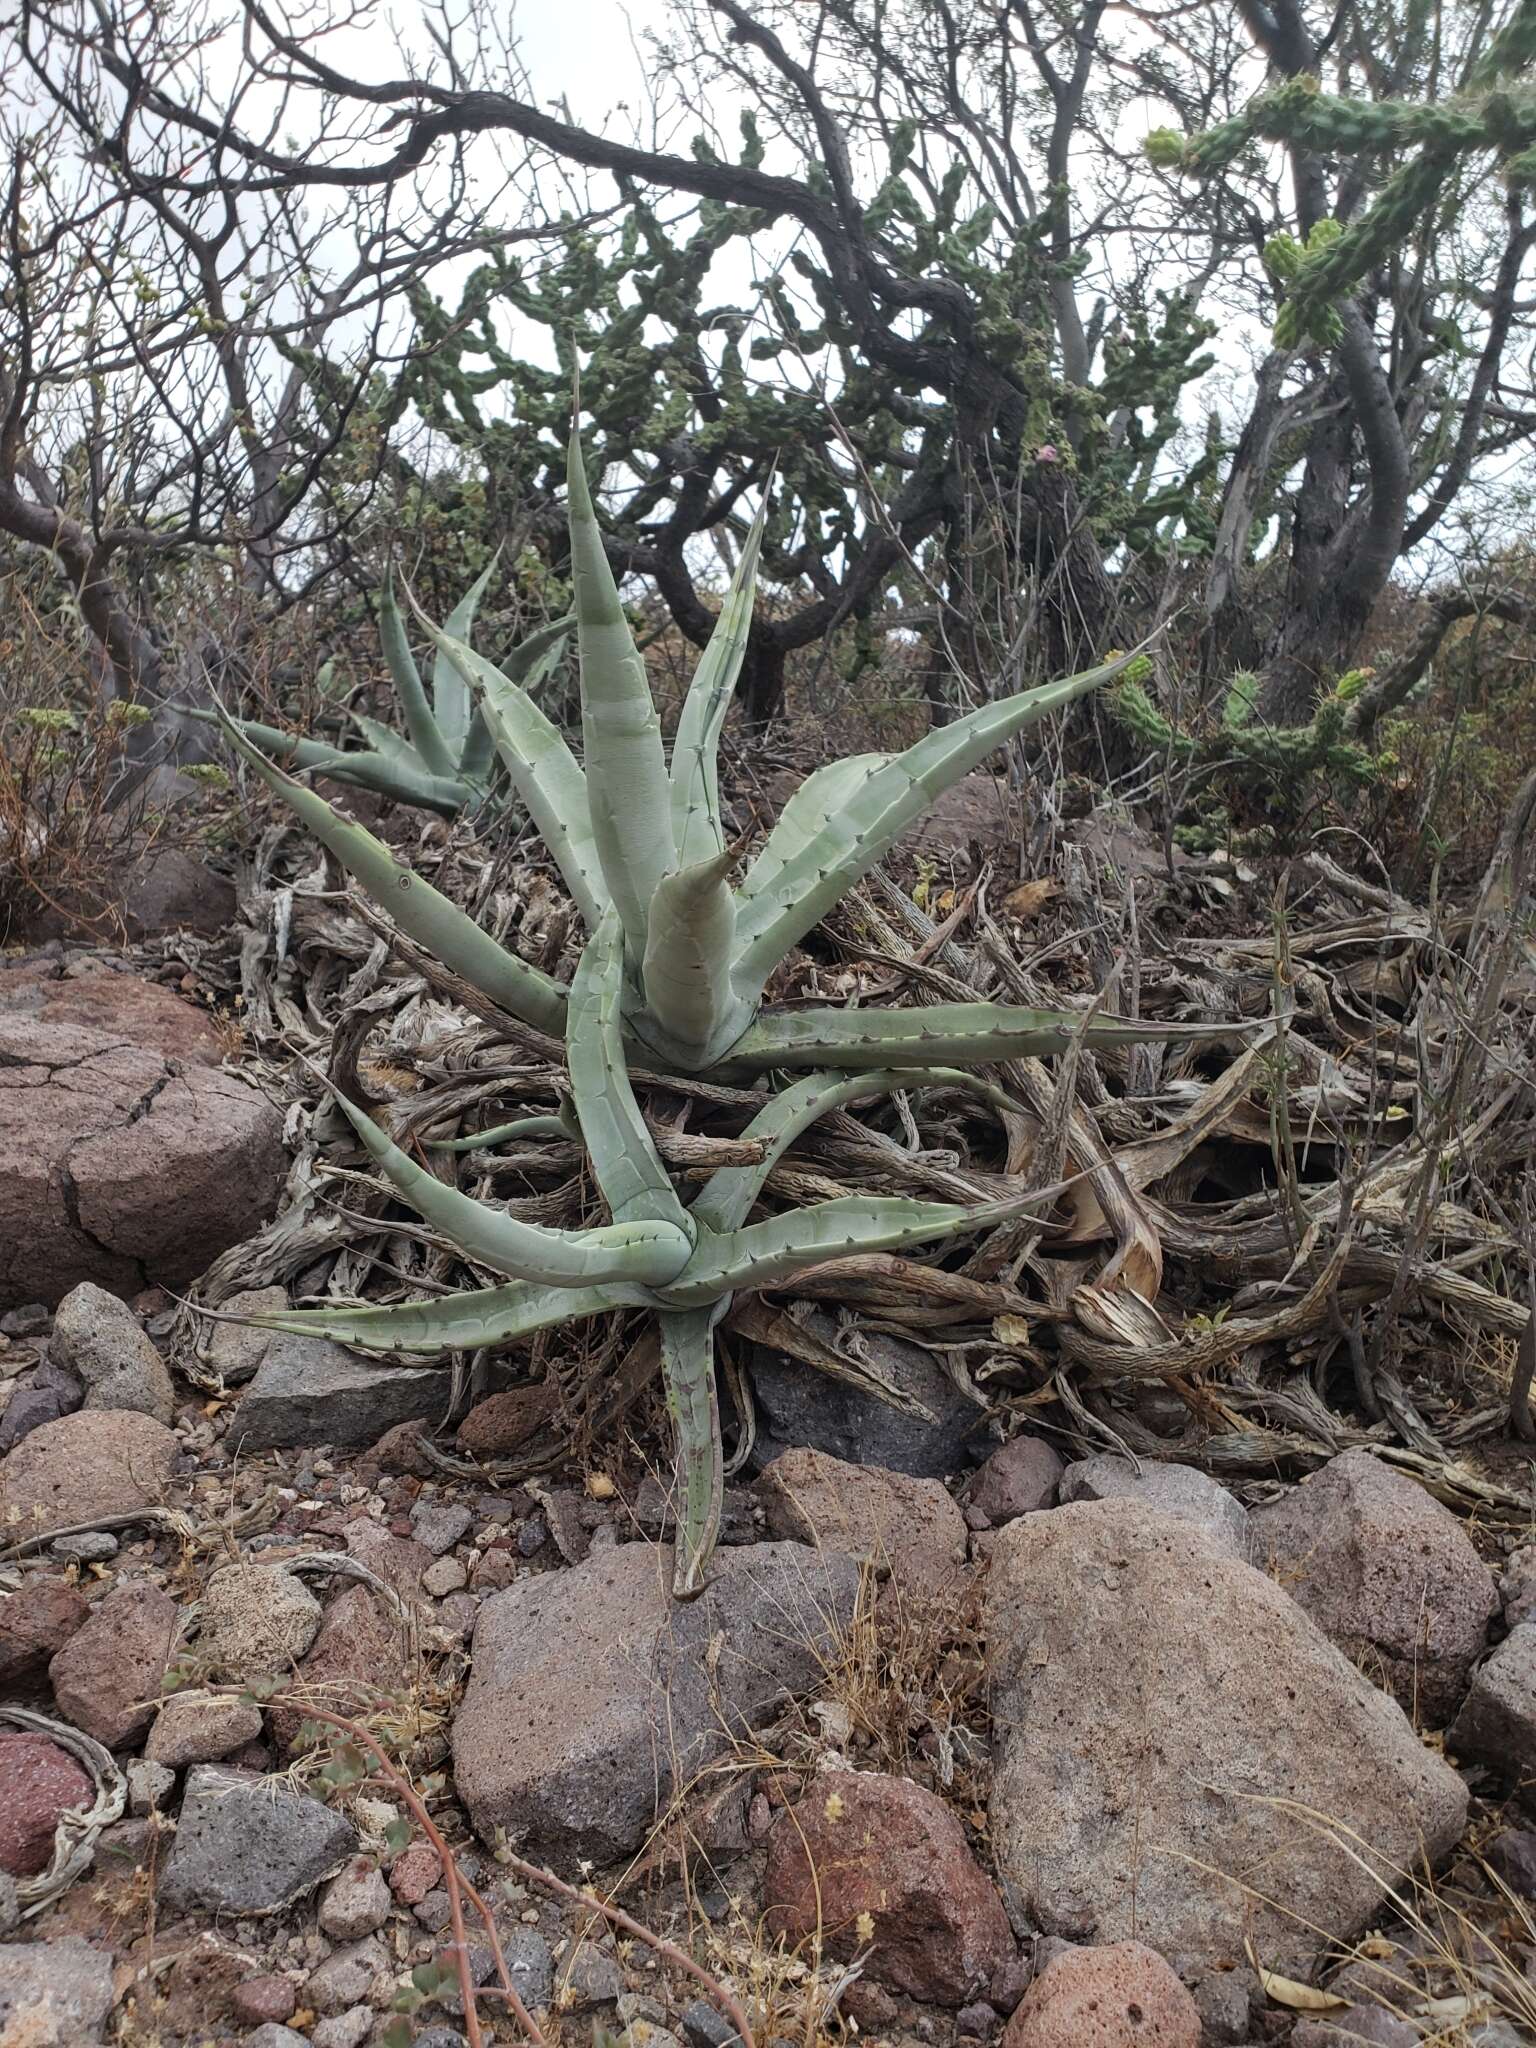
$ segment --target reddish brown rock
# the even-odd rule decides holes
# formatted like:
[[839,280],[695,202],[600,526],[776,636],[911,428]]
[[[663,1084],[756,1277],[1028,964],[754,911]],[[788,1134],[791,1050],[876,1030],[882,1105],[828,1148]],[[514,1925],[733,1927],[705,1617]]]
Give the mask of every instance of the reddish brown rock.
[[167,2036],[203,2042],[226,2030],[240,2016],[242,1995],[257,1966],[255,1958],[213,1931],[205,1930],[178,1950],[160,1983],[165,2003],[157,2017]]
[[298,2007],[298,1989],[294,1979],[279,1973],[268,1973],[247,1979],[233,1990],[229,2000],[231,2016],[246,2026],[254,2028],[269,2024],[282,2025],[288,2021]]
[[47,1869],[53,1857],[55,1831],[61,1816],[74,1809],[91,1807],[96,1796],[92,1778],[69,1753],[40,1733],[0,1731],[0,1870],[15,1878],[31,1877]]
[[1200,2048],[1202,2029],[1199,2011],[1193,1999],[1163,1957],[1140,1943],[1129,1941],[1103,1947],[1071,1949],[1056,1955],[1033,1984],[1002,2034],[1003,2048]]
[[[346,1715],[368,1710],[386,1696],[405,1689],[412,1669],[407,1627],[372,1589],[356,1584],[330,1599],[312,1646],[298,1666],[293,1688],[301,1694],[308,1692],[329,1711]],[[296,1708],[273,1708],[269,1718],[272,1734],[280,1749],[291,1747],[303,1716]]]
[[430,1476],[435,1469],[420,1447],[425,1425],[419,1420],[409,1419],[395,1425],[385,1432],[371,1448],[368,1457],[381,1473],[422,1478]]
[[135,1511],[163,1499],[178,1447],[172,1432],[147,1415],[125,1410],[81,1410],[34,1429],[0,1464],[0,1523],[18,1524],[24,1529],[52,1529]]
[[969,1502],[995,1528],[1025,1514],[1053,1507],[1065,1463],[1051,1445],[1040,1438],[1021,1434],[988,1457],[975,1474],[969,1490]]
[[1472,1666],[1486,1646],[1490,1622],[1499,1609],[1498,1586],[1456,1517],[1406,1474],[1396,1471],[1367,1449],[1357,1448],[1336,1457],[1281,1499],[1252,1515],[1256,1563],[1267,1568],[1324,1632],[1424,1726],[1441,1727],[1454,1714],[1466,1692]]
[[348,1526],[344,1539],[347,1551],[406,1600],[419,1599],[421,1576],[433,1563],[432,1552],[412,1538],[396,1536],[373,1520],[360,1520]]
[[866,1953],[865,1974],[894,1990],[924,2001],[959,2007],[982,1991],[1013,1955],[1013,1937],[998,1893],[972,1856],[957,1818],[934,1794],[908,1780],[874,1773],[821,1774],[808,1796],[776,1818],[769,1837],[763,1893],[769,1930],[798,1944],[821,1932],[824,1951],[840,1958]]
[[8,933],[30,945],[61,938],[100,943],[109,929],[133,940],[176,930],[189,930],[208,938],[227,932],[236,918],[237,900],[233,883],[182,848],[152,842],[123,850],[122,860],[104,880],[105,891],[57,889]]
[[150,1281],[181,1289],[221,1251],[246,1237],[276,1206],[286,1170],[280,1111],[238,1077],[219,1071],[223,1049],[207,1017],[158,985],[119,972],[63,977],[36,962],[0,968],[0,1155],[8,1164],[0,1186],[0,1307],[37,1299],[56,1304],[76,1283],[89,1280],[127,1297]]
[[437,1884],[441,1871],[440,1858],[428,1842],[411,1843],[395,1858],[389,1868],[388,1879],[390,1890],[402,1904],[412,1907],[418,1905]]
[[913,1477],[874,1466],[849,1464],[818,1450],[799,1448],[784,1452],[764,1469],[754,1487],[771,1535],[850,1555],[889,1575],[900,1593],[932,1597],[955,1585],[964,1570],[967,1545],[964,1517],[940,1480]]
[[110,1748],[119,1748],[142,1736],[153,1721],[159,1704],[163,1677],[176,1643],[180,1618],[177,1603],[148,1580],[121,1581],[94,1609],[89,1620],[51,1661],[50,1674],[60,1715]]
[[31,1579],[23,1590],[0,1600],[0,1692],[9,1693],[35,1684],[45,1677],[48,1663],[88,1619],[89,1605],[75,1588],[58,1579]]
[[556,1404],[555,1391],[542,1382],[495,1394],[474,1406],[457,1431],[458,1447],[467,1455],[486,1459],[508,1455],[538,1433],[551,1420]]
[[471,1572],[470,1587],[477,1595],[502,1591],[515,1582],[519,1574],[519,1560],[509,1547],[497,1546],[487,1549]]

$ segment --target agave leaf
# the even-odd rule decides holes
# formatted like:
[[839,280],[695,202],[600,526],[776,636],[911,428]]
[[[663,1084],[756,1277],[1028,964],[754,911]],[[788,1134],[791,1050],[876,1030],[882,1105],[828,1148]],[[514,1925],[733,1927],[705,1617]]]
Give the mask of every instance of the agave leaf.
[[410,741],[382,722],[354,710],[349,715],[370,750],[391,765],[401,765],[412,771],[430,773],[420,753]]
[[622,1221],[592,1230],[566,1231],[528,1224],[441,1181],[410,1158],[374,1121],[340,1094],[333,1095],[372,1158],[403,1199],[469,1257],[510,1278],[553,1287],[584,1287],[624,1281],[641,1287],[680,1274],[691,1249],[691,1231],[669,1221]]
[[1076,676],[981,707],[948,726],[936,728],[899,756],[861,756],[866,771],[860,780],[840,779],[834,804],[818,792],[815,805],[826,812],[820,828],[806,832],[810,806],[798,814],[781,844],[777,825],[741,886],[736,983],[743,995],[759,994],[774,966],[927,809],[937,797],[999,745],[1122,672],[1137,655],[1132,653]]
[[675,1435],[676,1521],[673,1592],[678,1599],[692,1598],[704,1589],[704,1571],[716,1545],[723,1501],[724,1465],[714,1361],[713,1328],[726,1303],[659,1316],[663,1384]]
[[588,807],[588,781],[559,730],[524,689],[472,649],[427,624],[441,653],[480,693],[480,707],[508,773],[590,930],[596,928],[610,901]]
[[365,749],[350,751],[323,771],[330,779],[368,788],[397,802],[455,817],[476,794],[460,777],[446,778],[432,774],[410,743],[382,724],[357,712],[350,714],[362,735],[376,743]]
[[405,765],[389,763],[371,751],[348,753],[343,763],[324,771],[330,780],[369,789],[393,801],[416,808],[429,809],[447,818],[454,818],[479,794],[460,780],[434,776],[422,768],[413,773]]
[[766,495],[751,528],[711,636],[692,679],[674,739],[670,770],[672,831],[679,864],[684,870],[713,859],[725,848],[718,793],[718,745],[745,654],[751,622],[757,564],[767,511]]
[[662,1223],[691,1240],[695,1228],[679,1201],[652,1141],[629,1080],[622,1039],[623,936],[617,913],[609,910],[584,949],[571,987],[567,1047],[573,1099],[596,1176],[616,1224]]
[[568,463],[571,564],[578,637],[584,759],[591,825],[610,900],[618,907],[631,958],[644,958],[648,904],[662,879],[677,863],[670,822],[670,790],[658,718],[643,662],[634,644],[604,548],[588,485],[578,433],[572,432]]
[[426,765],[435,774],[451,778],[457,766],[456,756],[447,746],[441,734],[407,638],[403,621],[394,597],[392,578],[386,578],[379,602],[379,620],[382,645],[410,736]]
[[[295,769],[329,774],[356,761],[357,755],[327,742],[299,736],[257,721],[229,718],[229,722],[241,736],[267,756]],[[189,715],[209,723],[219,722],[213,710],[188,706]]]
[[658,887],[650,905],[649,930],[641,977],[645,1003],[644,1016],[631,1019],[636,1031],[675,1064],[692,1070],[704,1066],[740,1036],[752,1017],[751,1006],[738,999],[731,985],[730,968],[735,921],[735,898],[726,878],[735,858],[735,849],[723,849],[692,867],[665,877]]
[[594,1287],[565,1288],[517,1282],[495,1288],[464,1291],[445,1297],[398,1304],[277,1311],[249,1319],[261,1327],[321,1337],[380,1353],[434,1354],[451,1349],[472,1349],[510,1342],[541,1329],[620,1308],[645,1306],[650,1298],[644,1289],[620,1283]]
[[[837,759],[814,771],[789,798],[770,833],[754,859],[740,891],[742,910],[752,903],[766,903],[775,897],[780,874],[818,841],[833,818],[841,813],[857,792],[862,792],[874,772],[898,757],[886,752],[871,752]],[[761,908],[750,914],[761,920]]]
[[580,1126],[568,1098],[563,1098],[559,1112],[552,1114],[530,1114],[451,1141],[434,1142],[431,1149],[454,1153],[466,1153],[489,1149],[519,1137],[531,1138],[580,1139]]
[[[511,651],[502,670],[509,680],[533,693],[545,682],[564,657],[569,638],[570,620],[564,617],[534,630]],[[468,781],[483,782],[488,778],[495,753],[495,741],[478,703],[460,761],[460,775]]]
[[220,721],[235,748],[263,780],[290,805],[313,834],[414,940],[430,949],[437,958],[513,1016],[550,1035],[563,1035],[566,1019],[566,992],[561,986],[502,947],[448,899],[397,861],[389,848],[362,827],[342,818],[324,799],[277,768],[221,712]]
[[779,1093],[752,1119],[742,1134],[744,1140],[767,1140],[764,1159],[749,1166],[719,1168],[712,1174],[689,1211],[697,1224],[717,1234],[733,1232],[743,1226],[771,1171],[792,1142],[818,1118],[848,1104],[909,1089],[930,1088],[962,1088],[1008,1110],[1020,1108],[1002,1089],[960,1069],[943,1067],[896,1069],[851,1074],[814,1072]]
[[853,1069],[914,1064],[982,1064],[1062,1052],[1080,1034],[1088,1050],[1111,1050],[1143,1043],[1206,1043],[1261,1027],[1257,1025],[1178,1025],[1099,1016],[1086,1022],[1082,1012],[976,1002],[939,1004],[921,1008],[875,1009],[817,1007],[762,1013],[731,1047],[721,1070],[744,1074],[770,1068],[840,1067]]
[[1038,1207],[1049,1207],[1072,1183],[1064,1182],[973,1207],[886,1197],[841,1197],[718,1234],[701,1229],[692,1259],[678,1279],[657,1289],[658,1298],[667,1308],[697,1307],[740,1289],[758,1289],[781,1282],[826,1261],[858,1253],[893,1251],[987,1228]]
[[[451,664],[447,668],[435,658],[430,672],[434,721],[454,765],[460,765],[469,740],[472,706],[464,678]],[[448,615],[444,629],[447,636],[468,645],[472,641],[473,625],[479,601],[496,567],[500,549]]]

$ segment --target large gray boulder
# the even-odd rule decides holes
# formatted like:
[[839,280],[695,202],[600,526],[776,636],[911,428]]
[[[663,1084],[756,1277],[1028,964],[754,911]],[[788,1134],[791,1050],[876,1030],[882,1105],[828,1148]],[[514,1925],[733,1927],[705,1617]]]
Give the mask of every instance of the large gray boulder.
[[990,1838],[1017,1913],[1049,1933],[1103,1944],[1133,1938],[1202,1967],[1242,1964],[1248,1937],[1267,1966],[1302,1977],[1331,1938],[1351,1937],[1379,1911],[1384,1887],[1364,1864],[1374,1854],[1388,1875],[1449,1853],[1466,1822],[1467,1791],[1456,1771],[1421,1743],[1397,1703],[1371,1685],[1270,1578],[1230,1556],[1198,1528],[1125,1500],[1073,1505],[1013,1522],[997,1537],[988,1585],[986,1629],[995,1733]]
[[489,1839],[497,1828],[549,1856],[610,1862],[639,1846],[672,1792],[785,1700],[816,1685],[856,1607],[860,1568],[846,1555],[779,1541],[719,1554],[705,1594],[684,1605],[671,1599],[671,1552],[639,1544],[602,1548],[578,1566],[522,1581],[484,1602],[476,1627],[470,1680],[452,1732],[456,1788],[478,1831]]
[[1333,1459],[1285,1496],[1254,1514],[1256,1557],[1341,1649],[1397,1698],[1421,1726],[1443,1727],[1459,1706],[1500,1604],[1495,1577],[1478,1555],[1459,1520],[1406,1474],[1396,1471],[1366,1448],[1355,1448]]

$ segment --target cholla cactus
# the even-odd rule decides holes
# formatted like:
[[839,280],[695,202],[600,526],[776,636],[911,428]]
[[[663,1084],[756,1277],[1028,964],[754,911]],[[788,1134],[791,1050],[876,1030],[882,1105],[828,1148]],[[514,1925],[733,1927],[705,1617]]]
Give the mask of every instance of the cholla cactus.
[[1322,775],[1364,787],[1379,773],[1377,757],[1353,736],[1349,711],[1368,679],[1368,671],[1352,670],[1321,696],[1307,726],[1280,729],[1254,720],[1260,680],[1249,671],[1237,671],[1229,681],[1217,730],[1194,734],[1175,725],[1138,683],[1121,683],[1110,703],[1114,715],[1149,752],[1171,757],[1191,767],[1208,769],[1245,785],[1267,788],[1294,806],[1300,802],[1312,777]]
[[[474,652],[458,632],[434,632],[440,661],[478,692],[480,713],[514,787],[540,831],[590,932],[614,912],[624,939],[624,1025],[646,1063],[673,1071],[862,1068],[994,1061],[1064,1047],[1083,1024],[1078,1014],[965,1002],[912,1011],[805,1008],[781,1015],[759,1009],[772,970],[943,791],[1011,737],[1113,677],[1137,671],[1136,655],[981,708],[896,754],[864,754],[820,768],[797,791],[736,888],[729,879],[739,849],[727,845],[719,809],[717,749],[747,638],[761,521],[753,531],[689,691],[668,761],[649,687],[604,551],[577,438],[571,439],[569,510],[584,742],[582,763],[521,683]],[[465,980],[525,1023],[556,1037],[566,1032],[569,991],[495,942],[455,905],[398,863],[390,849],[288,776],[230,727],[244,756],[400,926]],[[1177,1036],[1177,1032],[1102,1018],[1085,1027],[1089,1046]]]
[[1318,222],[1303,252],[1290,236],[1276,237],[1265,251],[1270,270],[1287,285],[1274,337],[1279,346],[1295,347],[1308,337],[1329,345],[1343,332],[1338,303],[1403,244],[1432,209],[1458,166],[1468,157],[1491,152],[1510,185],[1536,182],[1536,95],[1526,74],[1536,55],[1536,9],[1523,0],[1454,99],[1422,103],[1349,99],[1323,93],[1314,77],[1300,74],[1254,99],[1239,115],[1191,139],[1167,129],[1153,130],[1143,143],[1151,162],[1204,177],[1224,169],[1253,141],[1281,142],[1321,153],[1357,156],[1413,154],[1388,176],[1369,207],[1351,223]]
[[[351,750],[296,736],[254,721],[237,721],[238,734],[262,753],[288,765],[451,817],[486,803],[495,762],[492,738],[458,666],[434,658],[425,683],[411,650],[391,585],[386,584],[379,605],[381,643],[403,714],[407,737],[378,721],[356,712],[349,713],[365,745]],[[524,688],[535,689],[561,661],[569,634],[569,621],[563,619],[537,630],[519,645],[508,666]],[[450,615],[446,631],[461,643],[469,642],[478,605],[495,563],[485,570]]]
[[663,1380],[676,1437],[678,1522],[673,1591],[685,1598],[701,1590],[718,1529],[724,1475],[711,1334],[737,1293],[778,1284],[829,1258],[929,1244],[993,1225],[1056,1199],[1060,1186],[970,1208],[888,1197],[843,1197],[749,1222],[770,1171],[796,1136],[820,1116],[852,1102],[925,1085],[971,1089],[1007,1105],[1001,1091],[961,1072],[930,1068],[810,1074],[767,1102],[742,1135],[765,1144],[761,1162],[716,1170],[688,1210],[683,1208],[651,1139],[626,1070],[622,1023],[625,945],[621,914],[609,908],[586,945],[569,995],[567,1050],[572,1096],[583,1139],[613,1221],[597,1228],[569,1232],[529,1224],[442,1181],[410,1158],[373,1120],[343,1098],[336,1098],[372,1158],[402,1198],[471,1260],[503,1276],[505,1284],[406,1304],[294,1310],[253,1318],[263,1327],[323,1336],[382,1353],[418,1354],[507,1343],[545,1327],[618,1309],[648,1308],[658,1313]]

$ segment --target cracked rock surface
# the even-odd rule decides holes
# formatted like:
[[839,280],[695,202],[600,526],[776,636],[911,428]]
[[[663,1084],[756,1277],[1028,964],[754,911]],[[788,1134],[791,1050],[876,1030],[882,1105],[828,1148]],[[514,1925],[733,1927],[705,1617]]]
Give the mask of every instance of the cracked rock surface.
[[0,1153],[10,1165],[0,1190],[0,1309],[38,1300],[53,1305],[83,1280],[128,1295],[150,1283],[184,1287],[221,1251],[245,1238],[276,1208],[285,1172],[281,1112],[243,1081],[220,1070],[220,1044],[208,1019],[170,991],[125,972],[61,976],[52,962],[31,960],[0,968]]

